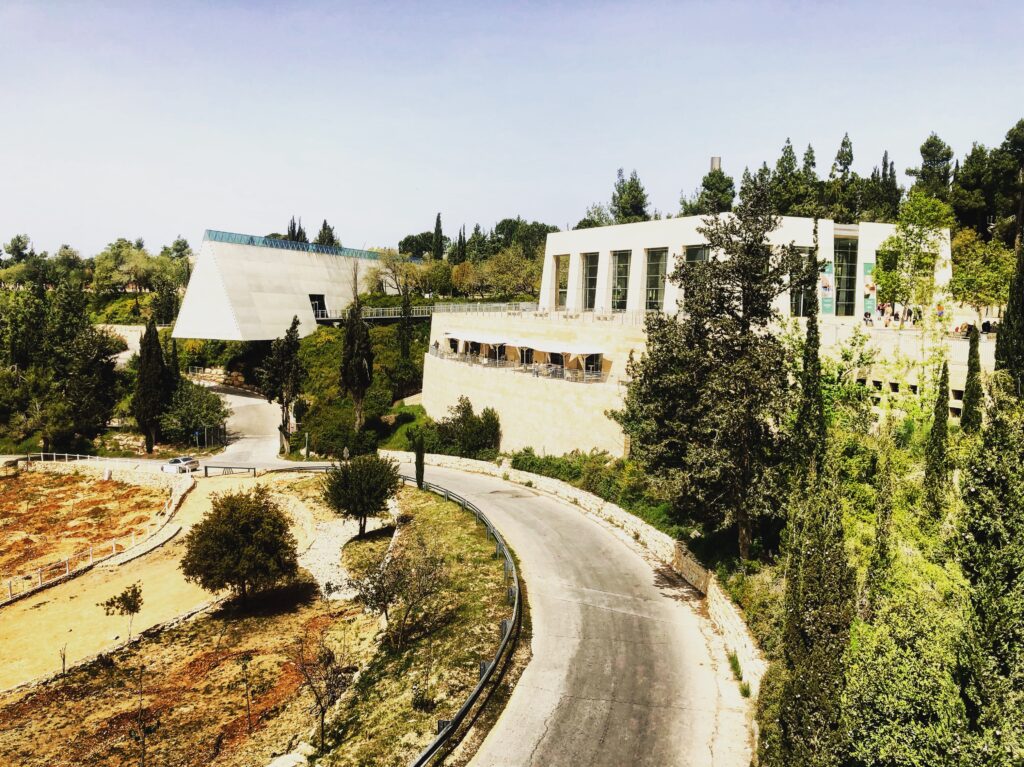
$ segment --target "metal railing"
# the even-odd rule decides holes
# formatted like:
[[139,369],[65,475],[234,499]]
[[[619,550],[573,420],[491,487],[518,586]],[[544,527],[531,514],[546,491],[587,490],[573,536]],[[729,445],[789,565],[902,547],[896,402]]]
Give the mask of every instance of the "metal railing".
[[441,359],[498,370],[509,370],[530,375],[534,377],[568,381],[578,383],[603,383],[614,379],[605,371],[576,369],[547,363],[523,363],[515,360],[497,359],[466,353],[457,353],[431,347],[430,354]]
[[161,464],[151,459],[142,459],[136,460],[120,458],[113,458],[93,455],[58,453],[34,453],[26,456],[27,463],[38,462],[48,462],[67,463],[82,462],[87,464],[106,465],[112,468],[120,468],[136,471],[146,471],[157,473],[161,472]]
[[[148,540],[160,532],[169,520],[175,504],[195,482],[191,475],[184,477],[176,475],[175,486],[170,487],[170,494],[160,511],[153,515],[163,519],[153,519],[146,523],[143,531],[139,534],[134,530],[123,536],[87,546],[60,559],[40,566],[31,571],[7,578],[0,586],[0,605],[38,590],[56,581],[87,570],[93,566]],[[70,454],[38,453],[26,457],[29,462],[54,462],[53,456],[61,463],[72,462],[76,459],[96,459],[91,463],[125,463],[120,461],[93,456],[78,456]],[[185,485],[177,485],[177,479],[186,479]],[[130,470],[138,470],[130,465],[123,468]]]
[[[491,660],[480,664],[480,680],[451,719],[438,721],[438,734],[410,765],[414,767],[425,767],[447,747],[456,744],[452,739],[494,676],[501,663],[514,652],[518,639],[522,613],[522,604],[518,574],[515,562],[503,538],[484,513],[472,502],[436,484],[424,482],[423,488],[458,504],[471,513],[486,527],[487,533],[495,542],[495,555],[503,557],[505,581],[508,586],[508,599],[512,605],[511,617],[500,622],[499,629],[501,638],[497,651]],[[406,484],[417,485],[414,477],[401,475]]]
[[[403,316],[401,307],[363,307],[361,315],[364,320],[399,319]],[[339,310],[318,309],[313,312],[316,320],[344,320],[348,314],[348,308]],[[431,316],[435,309],[433,305],[410,306],[410,317],[417,318],[422,318]]]

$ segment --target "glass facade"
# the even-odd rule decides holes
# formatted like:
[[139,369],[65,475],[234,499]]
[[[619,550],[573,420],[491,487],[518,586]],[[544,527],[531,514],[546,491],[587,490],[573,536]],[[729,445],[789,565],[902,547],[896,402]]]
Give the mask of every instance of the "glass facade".
[[857,272],[857,257],[858,243],[857,239],[838,238],[834,240],[836,304],[836,316],[854,316],[855,312]]
[[662,311],[663,305],[668,254],[668,248],[647,249],[646,291],[645,296],[645,310],[650,311]]
[[598,253],[586,253],[582,255],[583,267],[583,311],[592,311],[595,307],[597,291],[598,269],[599,256]]
[[[807,312],[806,301],[813,294],[812,291],[817,291],[818,285],[816,280],[814,286],[802,287],[797,284],[803,275],[795,274],[790,276],[790,293],[791,316],[798,317],[807,317]],[[811,248],[805,247],[798,247],[797,250],[801,254],[802,260],[806,260],[807,255],[811,252]]]
[[285,250],[289,250],[328,255],[334,255],[375,260],[379,259],[379,255],[375,252],[343,247],[324,246],[313,243],[305,243],[281,239],[211,230],[206,230],[204,234],[204,240]]
[[611,307],[613,311],[625,311],[627,307],[631,251],[612,251],[612,294]]
[[556,309],[564,309],[566,305],[569,275],[569,255],[556,255],[555,260],[556,292]]
[[685,246],[685,262],[690,263],[707,262],[710,258],[710,247],[706,245]]

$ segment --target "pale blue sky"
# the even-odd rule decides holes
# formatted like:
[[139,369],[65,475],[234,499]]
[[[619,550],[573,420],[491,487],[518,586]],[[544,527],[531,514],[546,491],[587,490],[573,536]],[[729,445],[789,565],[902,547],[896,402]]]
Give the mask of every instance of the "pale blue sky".
[[405,233],[429,229],[439,209],[447,232],[517,214],[563,226],[577,222],[590,202],[608,199],[617,167],[637,168],[656,208],[675,212],[681,190],[692,191],[715,153],[730,174],[774,158],[788,135],[800,151],[811,141],[826,174],[844,130],[852,136],[857,170],[867,173],[888,148],[900,171],[918,162],[917,147],[935,129],[962,156],[973,140],[996,144],[1024,113],[1024,2],[655,2],[468,3],[178,2],[168,3],[0,2],[0,241],[26,231],[40,250],[67,242],[91,256],[116,236],[142,237],[155,249],[180,233],[196,245],[206,227],[258,234],[283,229],[291,213],[300,214],[311,233],[326,216],[348,246],[394,245]]

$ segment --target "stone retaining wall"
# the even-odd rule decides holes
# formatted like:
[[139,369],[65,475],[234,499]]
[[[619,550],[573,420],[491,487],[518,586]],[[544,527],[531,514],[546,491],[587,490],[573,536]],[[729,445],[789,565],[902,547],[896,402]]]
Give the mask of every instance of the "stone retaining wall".
[[260,392],[257,387],[246,383],[243,374],[238,372],[228,371],[223,368],[212,367],[214,368],[190,368],[186,376],[194,381],[228,386],[258,393]]
[[[743,678],[750,686],[752,698],[756,699],[760,684],[767,667],[767,662],[747,627],[740,610],[723,590],[714,573],[701,566],[684,544],[618,506],[560,480],[514,469],[506,458],[499,464],[451,456],[429,454],[424,457],[428,465],[490,475],[528,486],[570,502],[585,512],[622,531],[671,568],[704,596],[709,619],[724,639],[729,650],[735,653],[743,671]],[[414,463],[415,457],[411,452],[379,451],[404,463]]]

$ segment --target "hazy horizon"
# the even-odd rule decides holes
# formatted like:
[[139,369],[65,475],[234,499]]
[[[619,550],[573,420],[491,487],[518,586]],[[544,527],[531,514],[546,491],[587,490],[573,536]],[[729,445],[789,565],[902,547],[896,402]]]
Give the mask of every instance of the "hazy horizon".
[[856,171],[867,175],[887,149],[899,173],[919,163],[919,144],[934,130],[962,157],[974,141],[995,145],[1024,113],[1024,53],[1015,38],[1024,24],[1024,6],[1014,3],[858,3],[850,7],[820,3],[665,3],[443,4],[367,3],[198,3],[164,4],[0,2],[0,83],[8,111],[0,126],[0,243],[27,232],[38,250],[54,251],[64,242],[91,256],[117,237],[142,237],[154,252],[180,234],[196,246],[206,228],[258,234],[284,230],[290,215],[301,216],[311,238],[326,217],[347,247],[393,246],[406,234],[430,229],[439,210],[447,233],[517,215],[564,227],[578,221],[592,202],[608,200],[617,168],[637,169],[655,209],[675,213],[681,192],[692,193],[716,154],[731,175],[776,159],[787,136],[800,156],[810,142],[825,177],[845,131],[853,141]]

